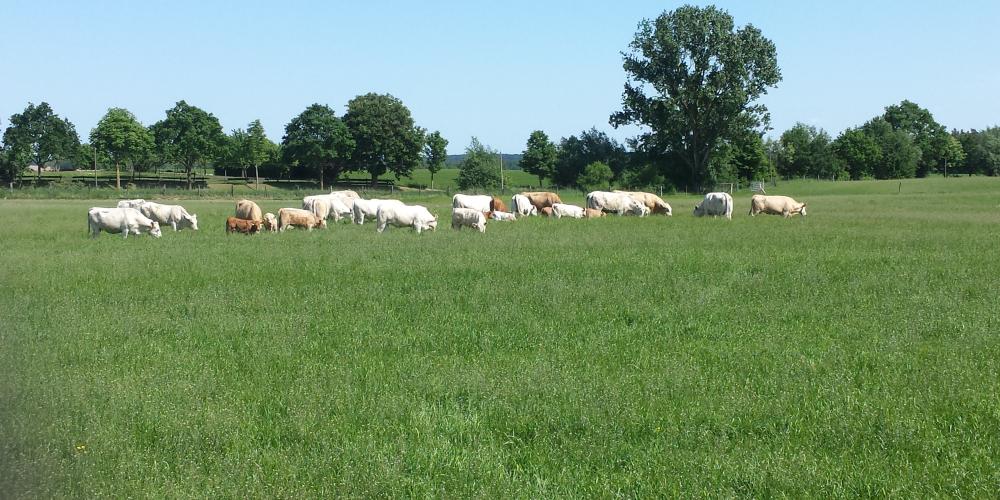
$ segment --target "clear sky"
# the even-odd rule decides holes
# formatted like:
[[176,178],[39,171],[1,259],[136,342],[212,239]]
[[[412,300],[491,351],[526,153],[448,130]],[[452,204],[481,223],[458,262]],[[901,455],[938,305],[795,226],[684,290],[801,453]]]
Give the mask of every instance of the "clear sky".
[[[84,140],[108,107],[126,107],[148,126],[181,98],[216,115],[227,132],[259,117],[271,139],[280,140],[285,124],[312,102],[325,103],[342,116],[348,99],[367,92],[392,93],[409,107],[418,125],[441,132],[450,142],[449,153],[461,153],[473,136],[504,152],[521,152],[532,129],[542,129],[554,140],[595,126],[621,140],[635,133],[635,129],[611,129],[607,116],[619,108],[624,76],[620,52],[626,49],[641,18],[652,18],[683,3],[643,1],[351,1],[213,2],[208,0],[140,1],[0,1],[0,127],[30,102],[48,101],[57,113],[72,120]],[[821,127],[835,135],[880,113],[884,107],[907,98],[929,109],[948,128],[980,128],[1000,124],[1000,1],[880,1],[715,1],[734,16],[737,25],[754,24],[776,44],[784,80],[764,98],[778,133],[800,121]]]

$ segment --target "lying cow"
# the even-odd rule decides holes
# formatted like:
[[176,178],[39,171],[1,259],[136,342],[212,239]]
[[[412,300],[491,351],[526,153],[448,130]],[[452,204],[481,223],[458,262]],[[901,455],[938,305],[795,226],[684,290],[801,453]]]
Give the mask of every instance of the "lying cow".
[[271,232],[278,232],[278,224],[276,216],[272,213],[266,213],[263,217],[263,228]]
[[385,204],[380,206],[376,217],[378,234],[384,232],[388,225],[392,225],[398,227],[412,227],[419,234],[425,230],[436,230],[437,222],[436,218],[428,211],[426,207],[419,205]]
[[585,208],[584,217],[588,219],[602,217],[606,215],[602,210],[590,208]]
[[493,211],[489,213],[488,218],[493,220],[502,221],[517,221],[517,215],[511,212],[497,211]]
[[179,229],[188,228],[197,231],[198,229],[197,215],[189,214],[181,205],[167,205],[151,202],[144,202],[139,209],[143,215],[162,224],[169,224],[175,232]]
[[538,215],[537,209],[526,196],[519,194],[512,195],[512,204],[511,208],[512,212],[520,216]]
[[403,205],[402,201],[390,199],[372,199],[368,200],[360,199],[355,199],[353,206],[353,223],[361,225],[367,220],[375,220],[379,207],[385,204],[392,204]]
[[621,216],[627,213],[642,216],[649,214],[649,210],[645,205],[628,194],[619,192],[594,191],[586,194],[586,202],[587,208],[595,209],[610,213],[614,213]]
[[672,216],[672,210],[671,206],[658,196],[652,193],[644,192],[634,192],[615,190],[614,193],[623,193],[628,195],[646,206],[652,214],[661,214],[669,216]]
[[235,212],[235,216],[240,219],[255,220],[262,220],[261,209],[255,202],[246,199],[242,199],[237,202]]
[[759,195],[754,194],[751,199],[751,206],[749,215],[754,216],[759,213],[777,215],[781,215],[786,218],[796,214],[801,214],[804,218],[807,214],[805,203],[800,203],[789,197],[785,196]]
[[291,208],[280,208],[278,214],[278,230],[284,232],[289,226],[296,227],[305,228],[310,231],[314,228],[319,227],[325,229],[327,227],[326,220],[318,217],[314,214],[306,210]]
[[529,202],[532,205],[539,211],[546,207],[550,207],[556,203],[562,203],[562,201],[558,195],[558,194],[551,192],[523,192],[519,194],[524,196]]
[[585,212],[584,208],[578,206],[559,203],[557,203],[552,206],[552,213],[555,218],[569,217],[570,218],[582,218],[585,216]]
[[138,235],[145,232],[157,238],[161,237],[162,233],[158,222],[152,220],[143,215],[139,210],[132,208],[109,208],[93,207],[88,210],[88,227],[91,238],[96,238],[102,230],[109,233],[122,233],[125,239],[130,233]]
[[729,193],[721,192],[714,192],[706,194],[703,200],[694,207],[693,215],[697,217],[706,216],[723,216],[727,219],[731,219],[734,205],[733,198]]
[[476,229],[483,234],[486,228],[486,218],[483,212],[467,208],[452,208],[452,222],[451,227],[459,231],[463,226]]
[[130,208],[139,209],[142,204],[146,203],[146,200],[142,199],[134,199],[130,200],[120,200],[117,204],[117,208]]
[[552,217],[553,215],[553,208],[551,207],[544,207],[539,210],[539,212],[540,216],[545,217]]
[[493,198],[492,196],[484,195],[467,195],[458,193],[460,194],[453,195],[452,208],[466,208],[473,209],[480,212],[487,212],[492,210]]
[[233,232],[237,232],[245,234],[255,234],[260,232],[263,224],[262,221],[257,220],[241,219],[231,216],[229,216],[226,221],[226,233],[229,234]]

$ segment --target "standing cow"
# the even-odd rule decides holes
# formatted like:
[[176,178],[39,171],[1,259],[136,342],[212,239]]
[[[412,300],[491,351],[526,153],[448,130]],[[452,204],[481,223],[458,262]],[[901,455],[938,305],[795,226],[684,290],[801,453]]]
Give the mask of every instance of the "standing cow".
[[467,195],[459,193],[453,196],[452,208],[467,208],[482,212],[489,212],[493,203],[493,197],[486,195]]
[[437,219],[430,213],[426,207],[419,205],[385,204],[380,206],[376,217],[377,223],[377,233],[383,233],[389,224],[398,227],[412,227],[419,234],[425,230],[436,230],[437,223]]
[[325,229],[327,227],[326,220],[318,217],[310,211],[292,208],[281,208],[278,213],[278,228],[280,232],[284,232],[289,226],[305,228],[310,231],[314,228],[319,227]]
[[176,231],[187,227],[197,231],[198,227],[197,215],[189,214],[181,205],[165,205],[152,202],[145,202],[139,208],[143,215],[162,224],[169,224]]
[[512,204],[511,208],[512,212],[520,216],[538,215],[538,210],[530,201],[527,197],[521,194],[516,194],[512,196]]
[[111,208],[91,207],[88,212],[88,227],[91,238],[96,238],[102,230],[109,233],[122,233],[124,240],[130,233],[138,235],[144,232],[148,233],[154,237],[158,238],[162,236],[159,223],[144,216],[139,210],[132,208]]
[[693,215],[697,217],[706,216],[723,216],[731,221],[734,203],[732,196],[728,193],[722,192],[714,192],[706,194],[703,200],[694,207]]
[[240,219],[251,220],[262,220],[262,212],[259,206],[253,201],[245,199],[242,199],[237,202],[235,212],[235,216]]
[[542,208],[551,207],[556,203],[562,203],[562,201],[558,194],[551,192],[523,192],[519,194],[525,197],[529,202],[532,205],[540,212],[544,209]]
[[355,199],[353,206],[353,222],[362,226],[365,220],[372,220],[376,219],[379,207],[386,204],[394,204],[403,205],[403,201],[391,199],[372,199],[368,200],[360,199]]
[[754,194],[751,199],[751,206],[749,215],[754,216],[760,213],[775,215],[782,215],[785,219],[796,213],[806,217],[806,204],[798,202],[791,198],[786,196],[758,195]]

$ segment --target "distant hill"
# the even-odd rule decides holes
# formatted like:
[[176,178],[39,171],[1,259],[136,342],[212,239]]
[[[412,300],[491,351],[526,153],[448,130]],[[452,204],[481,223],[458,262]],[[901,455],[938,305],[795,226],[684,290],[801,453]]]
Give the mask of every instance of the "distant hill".
[[[503,165],[504,169],[513,170],[519,170],[520,168],[519,164],[522,156],[521,154],[502,154]],[[465,156],[464,154],[460,155],[448,155],[445,164],[445,168],[458,168],[458,165],[464,160]]]

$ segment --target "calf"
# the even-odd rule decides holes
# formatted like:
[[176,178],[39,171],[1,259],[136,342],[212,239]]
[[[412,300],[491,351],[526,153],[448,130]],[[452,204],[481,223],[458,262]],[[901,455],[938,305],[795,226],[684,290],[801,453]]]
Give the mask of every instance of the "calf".
[[280,208],[278,215],[278,227],[279,231],[283,232],[290,226],[300,227],[305,228],[310,231],[314,228],[319,227],[325,229],[327,227],[326,220],[318,217],[314,214],[306,210],[293,208]]
[[486,222],[486,217],[483,212],[478,211],[474,209],[464,208],[453,208],[452,215],[452,229],[460,230],[464,226],[476,229],[481,233],[485,232]]
[[237,232],[245,234],[255,234],[260,232],[263,223],[258,220],[242,219],[230,216],[226,220],[226,233],[229,234],[233,232]]

